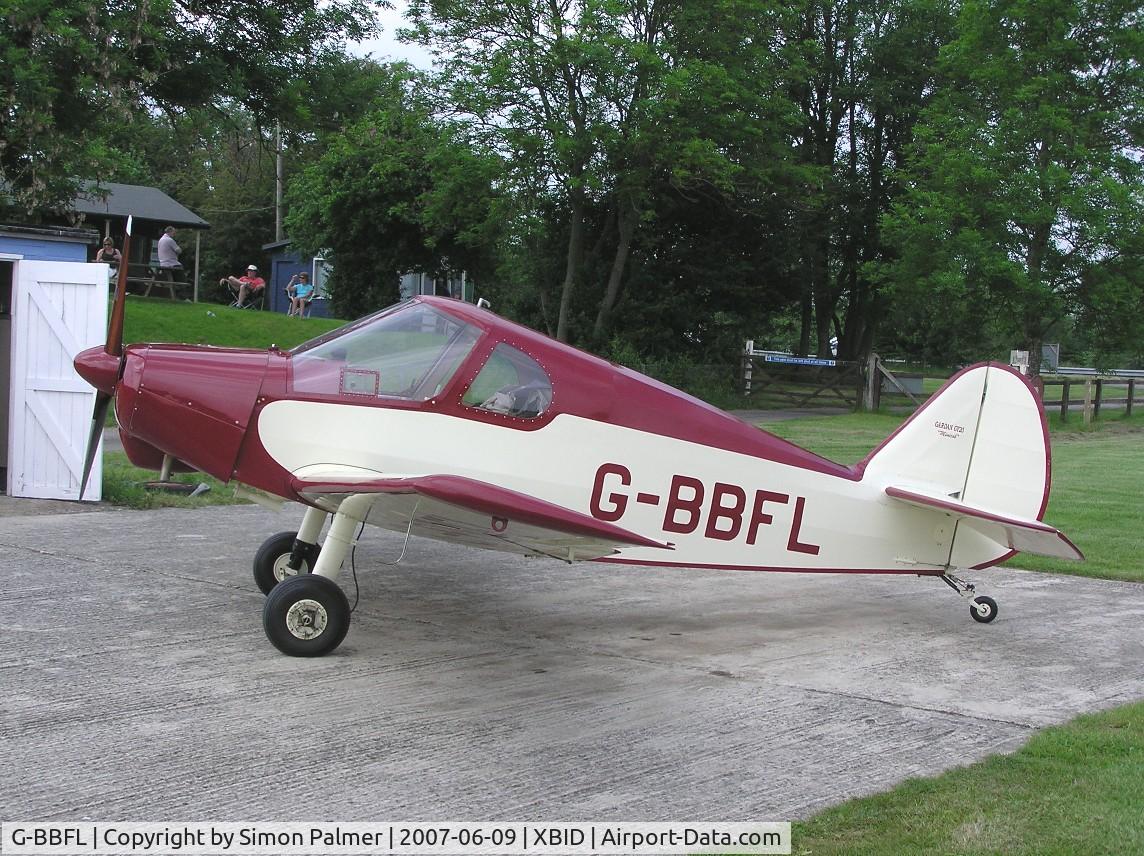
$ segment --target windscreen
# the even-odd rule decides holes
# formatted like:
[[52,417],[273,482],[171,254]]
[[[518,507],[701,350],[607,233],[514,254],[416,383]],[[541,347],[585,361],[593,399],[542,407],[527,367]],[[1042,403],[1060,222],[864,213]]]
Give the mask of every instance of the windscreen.
[[330,338],[322,339],[298,349],[291,354],[292,389],[295,393],[325,395],[354,399],[385,397],[422,400],[433,398],[447,385],[482,333],[480,329],[420,303],[412,303],[376,315]]

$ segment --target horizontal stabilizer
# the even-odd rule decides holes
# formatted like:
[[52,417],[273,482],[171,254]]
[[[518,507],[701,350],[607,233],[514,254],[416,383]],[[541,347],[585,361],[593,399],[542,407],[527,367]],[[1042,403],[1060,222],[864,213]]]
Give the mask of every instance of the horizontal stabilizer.
[[1038,520],[1018,518],[967,505],[952,496],[930,493],[918,488],[887,486],[884,491],[888,496],[914,506],[942,511],[958,519],[987,538],[1014,550],[1058,558],[1081,561],[1085,558],[1080,550],[1060,531]]
[[[593,558],[613,553],[617,549],[634,546],[672,549],[670,544],[645,537],[615,525],[529,495],[465,477],[450,475],[430,475],[400,478],[293,479],[292,487],[300,498],[328,508],[350,495],[378,495],[380,515],[370,521],[396,529],[395,519],[414,517],[413,532],[446,541],[495,549],[521,548],[521,552],[538,553],[559,558]],[[416,513],[408,499],[423,498]]]

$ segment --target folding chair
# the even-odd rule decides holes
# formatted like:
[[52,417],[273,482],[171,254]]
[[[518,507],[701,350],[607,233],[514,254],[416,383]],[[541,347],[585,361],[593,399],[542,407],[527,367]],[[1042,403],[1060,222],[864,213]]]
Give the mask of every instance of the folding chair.
[[266,287],[253,292],[248,292],[246,303],[236,308],[245,309],[252,309],[262,311],[264,307]]
[[236,292],[228,283],[225,278],[220,281],[220,287],[226,288],[232,299],[228,306],[233,308],[248,309],[255,309],[261,311],[264,307],[266,287],[255,291],[248,291],[246,297],[246,301],[242,306],[238,306]]
[[311,291],[309,296],[303,299],[303,304],[300,312],[296,313],[293,311],[292,297],[288,288],[286,291],[287,298],[292,302],[286,315],[291,316],[298,315],[303,318],[309,317],[312,303],[316,295],[316,291]]

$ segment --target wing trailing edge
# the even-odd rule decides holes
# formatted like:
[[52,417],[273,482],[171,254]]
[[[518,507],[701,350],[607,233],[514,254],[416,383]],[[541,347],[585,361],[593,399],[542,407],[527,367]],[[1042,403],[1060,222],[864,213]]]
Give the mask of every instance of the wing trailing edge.
[[1023,519],[966,504],[952,496],[933,493],[914,487],[889,486],[884,489],[887,496],[913,506],[941,511],[958,519],[984,536],[1014,550],[1069,560],[1084,561],[1083,553],[1059,530],[1036,519]]

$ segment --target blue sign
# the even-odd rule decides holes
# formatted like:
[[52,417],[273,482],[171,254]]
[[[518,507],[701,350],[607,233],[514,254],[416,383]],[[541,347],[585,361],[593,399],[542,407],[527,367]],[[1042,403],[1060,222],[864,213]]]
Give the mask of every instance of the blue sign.
[[833,367],[838,364],[835,360],[816,358],[768,354],[763,357],[766,362],[800,365]]

